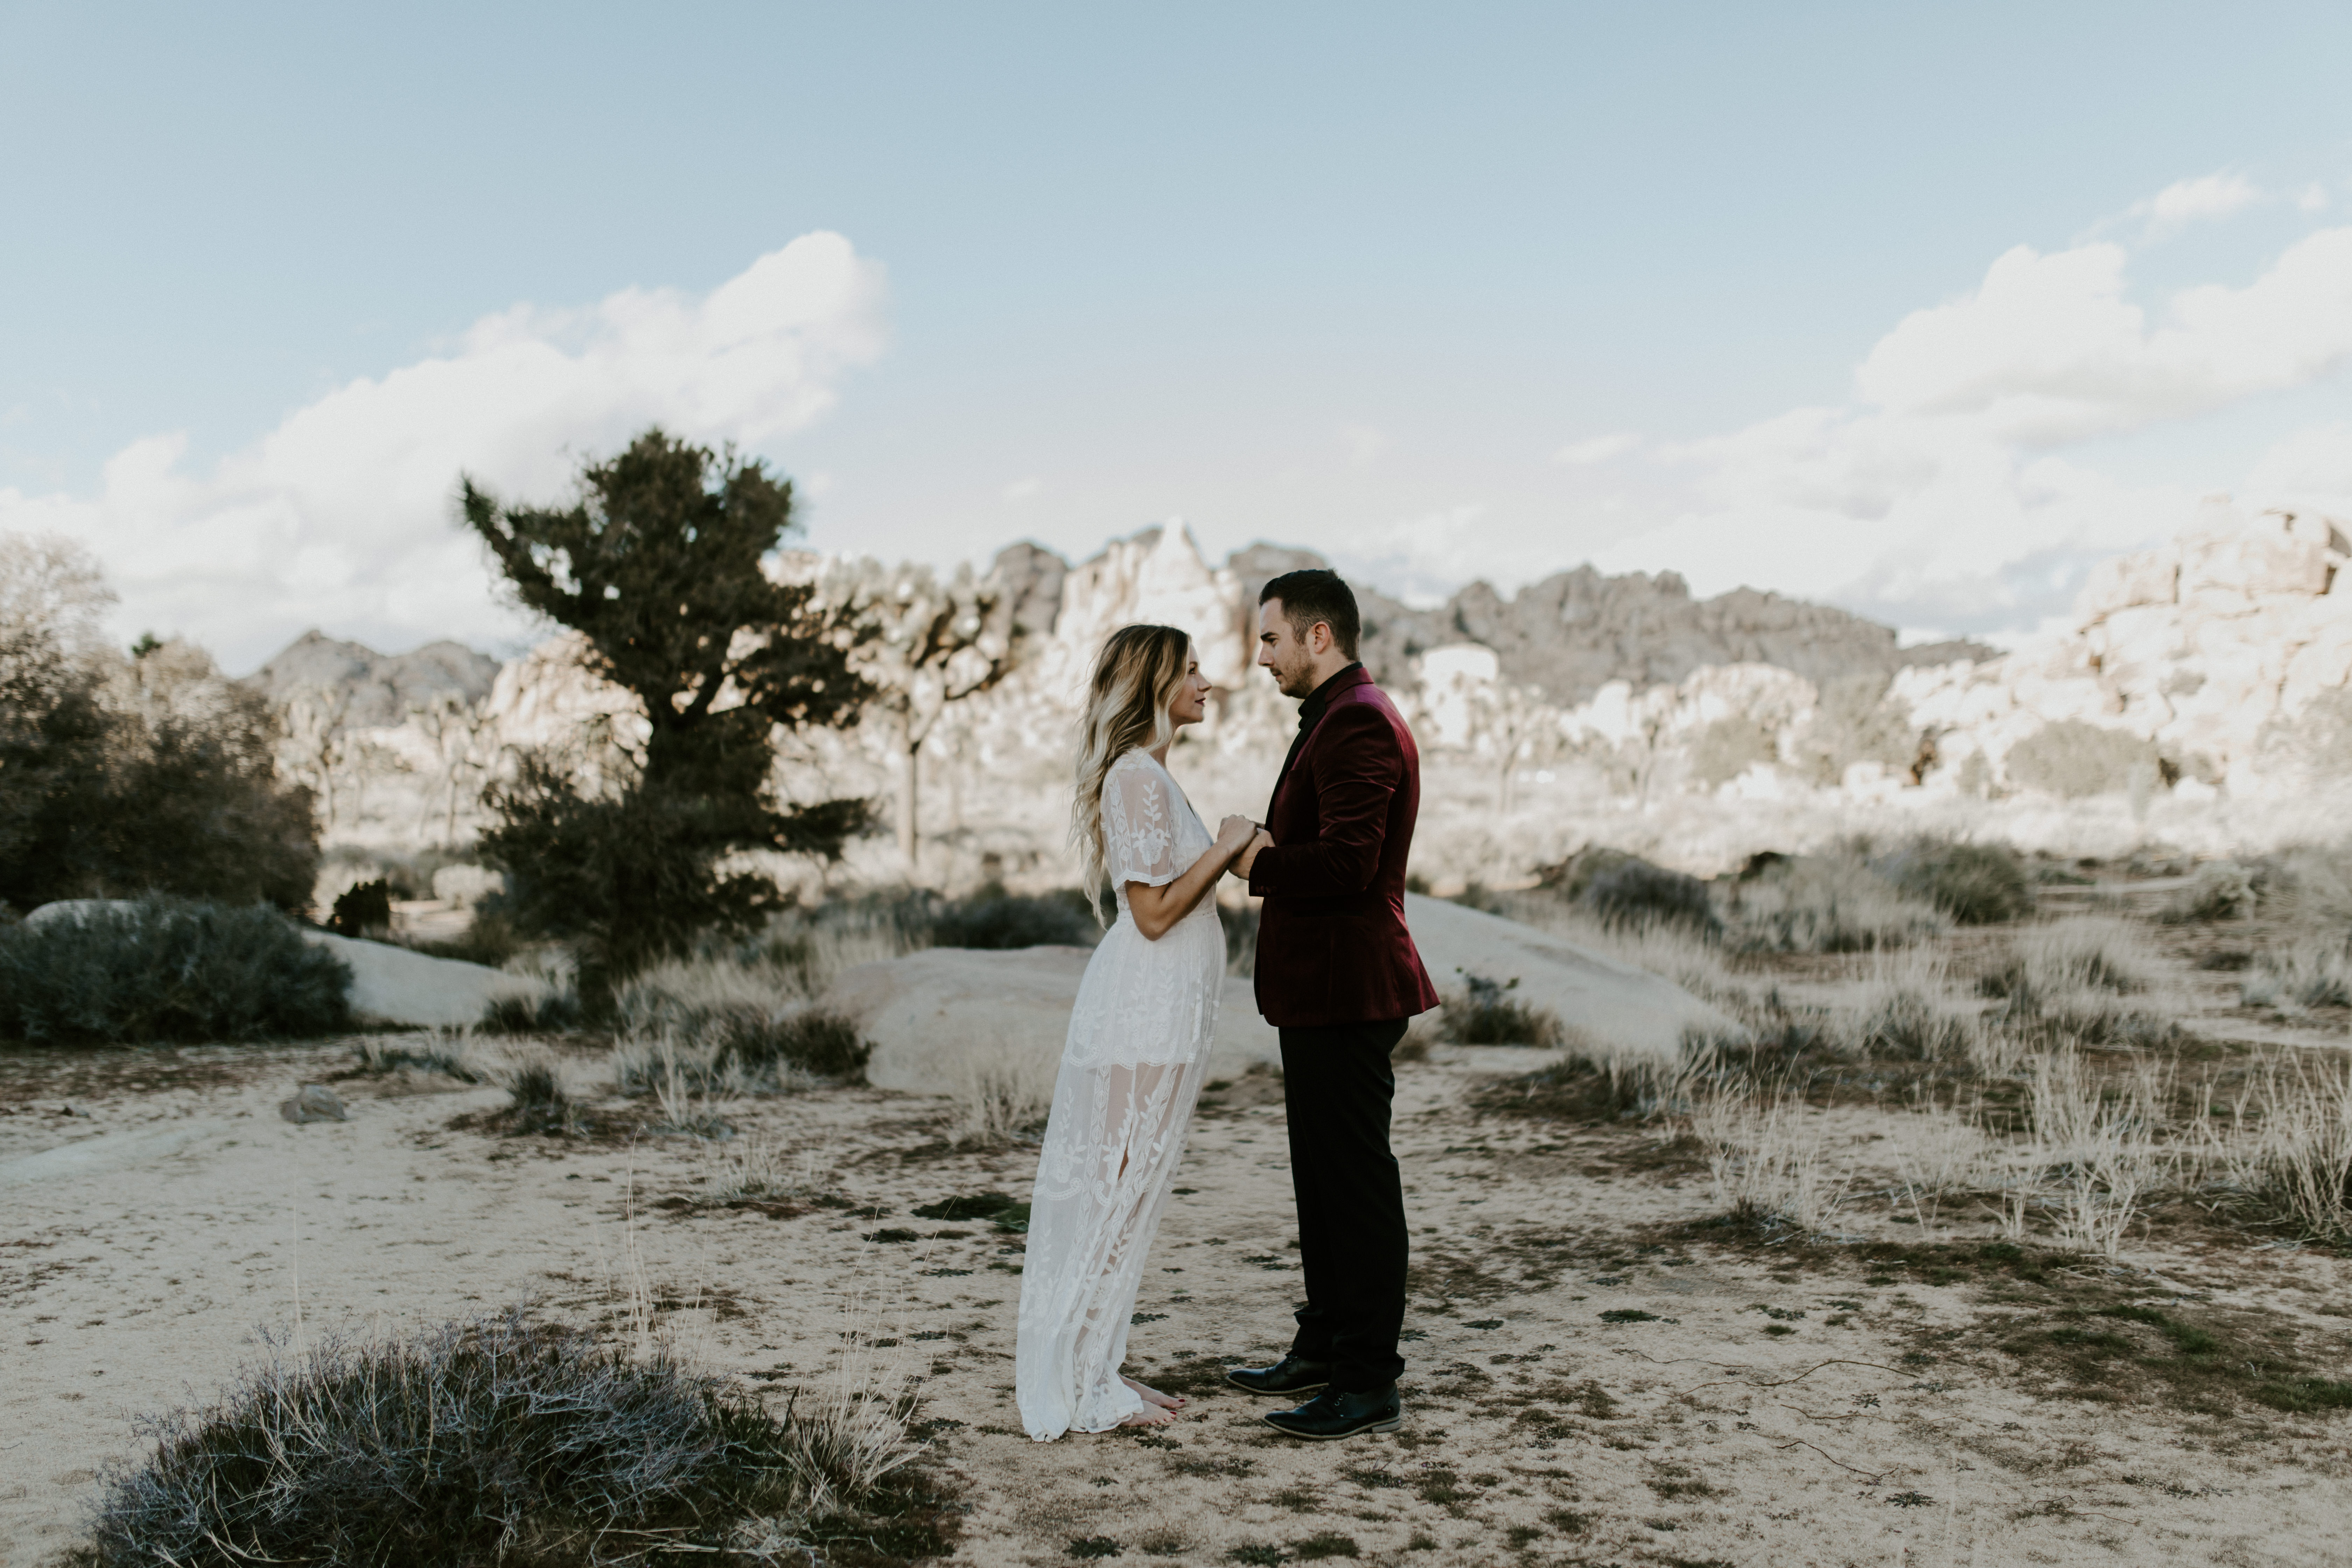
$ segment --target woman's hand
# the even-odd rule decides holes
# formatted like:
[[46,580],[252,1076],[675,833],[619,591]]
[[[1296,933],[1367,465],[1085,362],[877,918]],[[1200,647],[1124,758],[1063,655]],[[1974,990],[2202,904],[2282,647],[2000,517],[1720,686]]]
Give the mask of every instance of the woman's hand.
[[1215,847],[1228,858],[1237,855],[1245,847],[1257,830],[1255,822],[1246,816],[1227,816],[1219,826]]

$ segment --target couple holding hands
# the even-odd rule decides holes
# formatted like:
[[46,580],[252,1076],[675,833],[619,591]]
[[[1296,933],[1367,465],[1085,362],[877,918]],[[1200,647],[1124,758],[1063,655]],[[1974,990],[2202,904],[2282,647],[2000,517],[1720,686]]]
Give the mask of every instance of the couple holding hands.
[[1355,658],[1360,621],[1351,591],[1335,573],[1312,569],[1275,577],[1260,593],[1258,657],[1286,695],[1302,700],[1298,727],[1263,825],[1229,816],[1213,837],[1165,766],[1176,729],[1202,720],[1208,689],[1185,632],[1155,625],[1125,626],[1107,640],[1091,678],[1080,734],[1073,829],[1088,889],[1110,884],[1118,911],[1086,968],[1069,1027],[1035,1181],[1019,1318],[1015,1398],[1033,1438],[1169,1423],[1182,1402],[1120,1374],[1145,1258],[1167,1203],[1209,1056],[1224,976],[1225,943],[1212,889],[1230,871],[1263,900],[1255,973],[1259,1012],[1278,1027],[1305,1294],[1290,1351],[1271,1365],[1231,1370],[1227,1380],[1253,1394],[1313,1397],[1263,1418],[1287,1436],[1327,1440],[1397,1427],[1408,1238],[1398,1166],[1389,1149],[1392,1050],[1412,1016],[1438,1004],[1402,918],[1406,865],[1419,800],[1418,750],[1403,720]]

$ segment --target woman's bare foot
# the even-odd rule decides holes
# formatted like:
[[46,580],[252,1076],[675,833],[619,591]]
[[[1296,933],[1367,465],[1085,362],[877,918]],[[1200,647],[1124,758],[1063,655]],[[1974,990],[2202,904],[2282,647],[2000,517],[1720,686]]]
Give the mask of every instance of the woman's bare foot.
[[1122,1383],[1150,1404],[1171,1412],[1182,1408],[1188,1402],[1181,1397],[1171,1395],[1145,1385],[1133,1379],[1122,1376]]
[[1118,1425],[1122,1427],[1153,1427],[1172,1424],[1176,1418],[1173,1411],[1155,1405],[1142,1411],[1136,1412],[1123,1418]]

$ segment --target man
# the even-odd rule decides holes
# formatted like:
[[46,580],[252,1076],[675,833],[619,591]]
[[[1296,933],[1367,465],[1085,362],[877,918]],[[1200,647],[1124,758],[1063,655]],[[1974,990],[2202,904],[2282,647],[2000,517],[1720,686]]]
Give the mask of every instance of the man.
[[1412,1016],[1439,1005],[1402,918],[1406,865],[1418,807],[1418,752],[1407,725],[1355,658],[1360,622],[1352,592],[1334,572],[1311,569],[1276,576],[1261,590],[1259,657],[1286,695],[1302,699],[1298,731],[1276,786],[1266,824],[1234,868],[1263,901],[1255,974],[1259,1011],[1280,1030],[1293,1180],[1307,1297],[1290,1352],[1271,1366],[1233,1370],[1228,1381],[1256,1394],[1317,1396],[1264,1419],[1289,1436],[1325,1441],[1400,1426],[1400,1340],[1409,1243],[1398,1167],[1388,1144],[1394,1081],[1389,1058]]

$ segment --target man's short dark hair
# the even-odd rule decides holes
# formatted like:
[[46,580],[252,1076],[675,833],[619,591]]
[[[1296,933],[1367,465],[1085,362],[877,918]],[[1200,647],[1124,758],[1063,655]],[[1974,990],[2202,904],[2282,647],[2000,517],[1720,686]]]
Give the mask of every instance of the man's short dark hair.
[[1279,599],[1285,618],[1303,641],[1313,625],[1318,621],[1327,624],[1340,652],[1350,660],[1356,659],[1360,628],[1360,614],[1352,591],[1338,574],[1328,569],[1304,569],[1285,574],[1269,580],[1260,591],[1259,605]]

